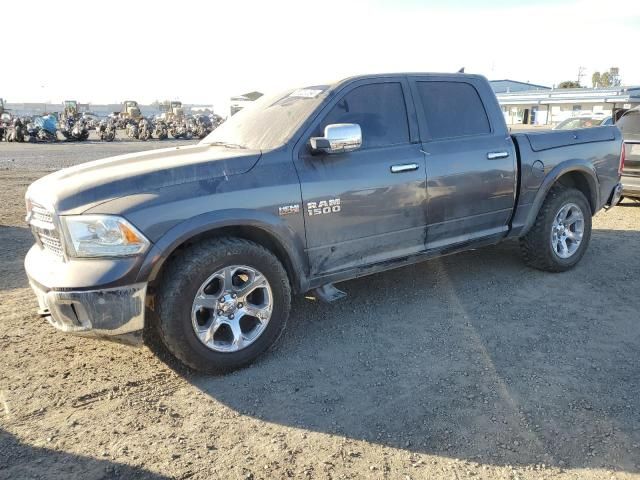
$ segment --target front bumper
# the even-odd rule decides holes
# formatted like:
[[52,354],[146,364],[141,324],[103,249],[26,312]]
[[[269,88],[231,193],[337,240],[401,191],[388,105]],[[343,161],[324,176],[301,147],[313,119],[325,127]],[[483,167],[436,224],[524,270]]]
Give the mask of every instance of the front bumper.
[[82,334],[99,337],[120,337],[131,336],[142,331],[144,327],[145,300],[147,284],[141,283],[128,286],[98,290],[76,291],[66,291],[46,290],[31,281],[31,286],[37,297],[40,309],[39,314],[58,330],[69,333]]
[[25,268],[30,284],[38,299],[40,316],[46,318],[49,323],[57,329],[64,332],[119,340],[129,343],[140,343],[145,322],[145,306],[147,283],[136,279],[140,259],[133,258],[113,259],[70,260],[65,261],[34,244],[25,258]]

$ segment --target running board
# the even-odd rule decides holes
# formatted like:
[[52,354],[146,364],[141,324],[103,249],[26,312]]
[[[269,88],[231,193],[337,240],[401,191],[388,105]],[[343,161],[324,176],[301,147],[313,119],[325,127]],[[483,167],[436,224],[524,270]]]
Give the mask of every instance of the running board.
[[312,291],[315,297],[319,300],[325,303],[331,303],[346,297],[347,295],[346,293],[336,288],[331,282],[320,287],[316,288]]

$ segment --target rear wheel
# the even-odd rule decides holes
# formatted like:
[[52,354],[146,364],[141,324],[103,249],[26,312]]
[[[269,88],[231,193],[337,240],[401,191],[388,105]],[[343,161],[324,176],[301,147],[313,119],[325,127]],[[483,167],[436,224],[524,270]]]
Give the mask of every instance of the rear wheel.
[[194,246],[172,261],[165,271],[158,295],[158,324],[160,337],[170,352],[184,363],[194,369],[207,373],[224,372],[243,367],[254,360],[276,342],[285,327],[289,312],[291,297],[289,282],[285,270],[275,256],[263,247],[252,242],[236,238],[222,238]]
[[558,185],[552,188],[544,202],[539,212],[534,225],[528,233],[520,240],[521,250],[525,263],[537,269],[554,272],[560,272],[570,269],[580,261],[588,246],[591,234],[591,210],[588,202],[584,195],[579,190]]

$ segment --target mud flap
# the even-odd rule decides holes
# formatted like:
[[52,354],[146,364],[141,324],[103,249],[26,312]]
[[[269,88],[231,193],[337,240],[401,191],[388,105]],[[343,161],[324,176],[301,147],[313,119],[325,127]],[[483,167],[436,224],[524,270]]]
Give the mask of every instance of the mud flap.
[[613,189],[608,201],[607,202],[604,207],[606,211],[607,210],[617,205],[620,201],[622,194],[622,185],[623,184],[619,183]]

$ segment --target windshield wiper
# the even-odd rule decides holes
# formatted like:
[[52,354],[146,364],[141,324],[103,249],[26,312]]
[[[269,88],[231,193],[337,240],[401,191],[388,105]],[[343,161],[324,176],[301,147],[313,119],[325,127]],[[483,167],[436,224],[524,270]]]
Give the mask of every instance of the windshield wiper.
[[213,142],[207,142],[208,145],[221,146],[232,148],[244,149],[248,148],[242,145],[228,142],[219,141],[215,141]]

